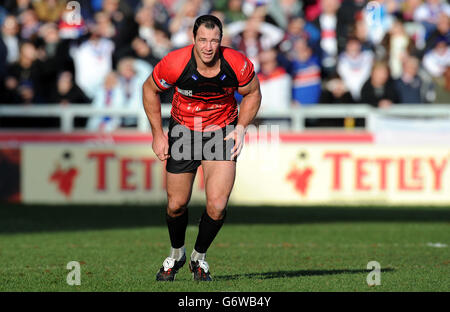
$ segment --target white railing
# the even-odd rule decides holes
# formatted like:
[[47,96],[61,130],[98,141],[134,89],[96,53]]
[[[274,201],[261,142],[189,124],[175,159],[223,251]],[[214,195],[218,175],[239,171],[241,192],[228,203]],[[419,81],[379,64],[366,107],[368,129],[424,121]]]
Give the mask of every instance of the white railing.
[[[320,104],[320,105],[308,107],[294,107],[286,111],[270,112],[266,112],[262,111],[258,113],[258,118],[263,119],[285,119],[290,121],[290,130],[297,131],[301,131],[305,129],[305,118],[363,118],[366,120],[365,127],[368,130],[372,130],[371,121],[375,117],[381,115],[416,118],[422,117],[429,118],[450,118],[450,104],[408,104],[394,105],[390,108],[380,109],[374,108],[366,104],[351,104],[347,105],[337,104],[328,105]],[[74,121],[75,117],[113,116],[122,117],[137,117],[137,130],[144,132],[149,131],[149,124],[143,109],[138,110],[105,108],[103,109],[94,109],[90,105],[73,104],[68,106],[52,105],[39,105],[32,106],[0,105],[0,117],[55,117],[60,118],[60,130],[65,133],[69,133],[74,131]],[[170,114],[171,104],[166,105],[162,105],[162,118],[169,118]],[[7,130],[6,128],[2,128],[0,123],[0,130]]]

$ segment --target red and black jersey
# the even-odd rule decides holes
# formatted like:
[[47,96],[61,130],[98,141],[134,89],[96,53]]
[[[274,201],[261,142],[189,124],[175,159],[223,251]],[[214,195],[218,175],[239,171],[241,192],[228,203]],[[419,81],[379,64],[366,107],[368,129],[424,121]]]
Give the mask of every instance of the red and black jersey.
[[[242,53],[227,47],[220,47],[220,73],[212,78],[203,77],[197,70],[197,66],[192,45],[171,52],[166,56],[155,66],[152,77],[159,89],[164,90],[175,87],[172,105],[171,115],[177,122],[186,126],[192,130],[201,131],[208,127],[207,131],[212,130],[217,126],[222,128],[235,120],[237,116],[237,104],[233,93],[239,88],[249,84],[255,75],[253,63]],[[201,130],[198,123],[194,128],[194,118],[201,117]]]

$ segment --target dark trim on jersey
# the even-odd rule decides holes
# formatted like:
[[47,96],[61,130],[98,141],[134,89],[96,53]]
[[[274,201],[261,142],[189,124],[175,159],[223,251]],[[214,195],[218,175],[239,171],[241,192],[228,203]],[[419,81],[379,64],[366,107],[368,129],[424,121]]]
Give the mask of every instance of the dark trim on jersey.
[[253,79],[255,76],[255,71],[253,71],[251,78],[248,82],[240,86],[237,87],[241,88],[244,87],[250,83]]
[[166,90],[168,89],[166,89],[164,90],[160,88],[159,84],[157,83],[153,75],[154,72],[152,72],[151,76],[155,84],[160,91],[164,92]]
[[238,87],[239,86],[238,81],[238,79],[232,67],[228,62],[223,55],[222,50],[223,49],[221,46],[220,53],[221,67],[221,71],[223,70],[228,76],[229,74],[231,78],[235,81],[236,81],[236,87]]
[[[191,56],[189,60],[185,66],[182,72],[177,79],[175,83],[175,86],[178,86],[182,80],[188,74],[190,70],[190,66],[192,66],[193,50],[194,47],[192,46],[191,52]],[[194,69],[196,69],[195,66]]]
[[[198,72],[194,52],[194,46],[192,46],[191,53],[191,57],[183,70],[183,71],[176,81],[175,86],[179,85],[181,81],[185,78],[190,78],[186,76],[192,71],[196,72],[201,76],[206,79],[214,79],[218,78],[221,73],[223,73],[227,75],[231,78],[236,82],[236,87],[239,87],[238,80],[236,74],[231,66],[228,62],[223,55],[222,50],[226,47],[219,47],[220,71],[216,76],[212,77],[205,77]],[[253,75],[252,78],[253,80]]]

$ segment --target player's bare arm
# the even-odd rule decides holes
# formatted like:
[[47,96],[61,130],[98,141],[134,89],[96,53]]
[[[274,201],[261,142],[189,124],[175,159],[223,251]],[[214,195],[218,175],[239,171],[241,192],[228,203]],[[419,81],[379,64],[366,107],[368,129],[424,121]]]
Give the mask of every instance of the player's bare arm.
[[169,158],[169,148],[168,139],[166,135],[164,134],[162,126],[161,107],[160,99],[158,93],[162,91],[157,87],[153,80],[152,76],[149,76],[143,85],[143,105],[147,116],[150,123],[153,137],[153,141],[152,146],[154,152],[161,161],[163,161]]
[[226,140],[232,138],[235,140],[235,144],[232,150],[232,160],[239,155],[242,149],[245,135],[246,128],[255,118],[260,106],[262,97],[261,94],[259,81],[256,74],[248,85],[237,89],[238,91],[243,97],[240,107],[239,115],[237,125],[234,131],[229,134],[225,139]]

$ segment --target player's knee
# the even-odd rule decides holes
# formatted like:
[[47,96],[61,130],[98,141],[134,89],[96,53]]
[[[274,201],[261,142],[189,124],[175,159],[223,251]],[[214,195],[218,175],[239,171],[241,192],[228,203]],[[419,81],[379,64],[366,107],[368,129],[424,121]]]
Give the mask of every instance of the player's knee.
[[212,196],[207,199],[207,206],[208,214],[211,218],[215,220],[219,220],[223,218],[225,214],[225,210],[227,205],[228,200],[228,196]]
[[169,197],[168,200],[167,211],[168,215],[172,217],[176,217],[181,215],[185,212],[187,208],[188,200],[183,199],[174,197]]

